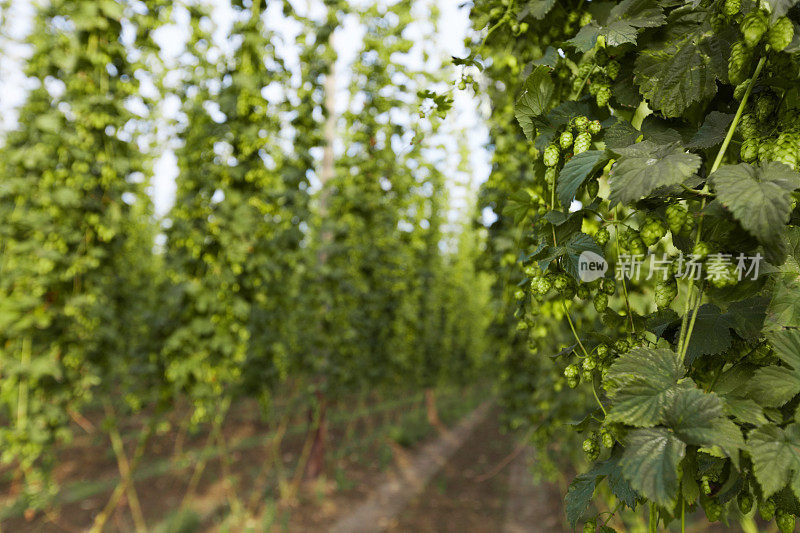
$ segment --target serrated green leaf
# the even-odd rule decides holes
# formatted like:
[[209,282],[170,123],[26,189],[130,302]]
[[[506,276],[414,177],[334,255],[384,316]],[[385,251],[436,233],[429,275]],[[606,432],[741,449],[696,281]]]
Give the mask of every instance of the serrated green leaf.
[[714,421],[722,415],[722,404],[719,398],[713,393],[706,393],[696,388],[686,388],[678,391],[671,399],[664,413],[664,425],[673,430],[678,437],[686,443],[700,446],[710,443],[710,434]]
[[793,398],[800,390],[800,375],[796,372],[785,367],[767,366],[757,370],[748,385],[751,396],[761,405],[767,407],[780,407]]
[[680,356],[671,350],[638,347],[619,357],[609,368],[606,383],[607,390],[614,403],[606,418],[610,421],[619,422],[638,427],[647,427],[661,423],[672,398],[678,389],[683,386],[678,383],[685,372]]
[[566,162],[559,174],[557,182],[557,192],[559,200],[563,206],[569,206],[577,191],[587,178],[591,177],[598,169],[601,165],[608,161],[609,158],[605,151],[595,150],[589,150],[575,155]]
[[595,242],[591,236],[583,233],[576,233],[565,243],[563,256],[564,260],[564,269],[577,280],[580,280],[579,271],[579,258],[582,253],[586,251],[592,252],[603,258],[603,251]]
[[641,132],[635,129],[629,122],[618,119],[614,124],[605,130],[604,135],[604,141],[607,148],[613,150],[619,148],[625,148],[635,143]]
[[711,98],[716,94],[717,88],[716,83],[717,79],[726,80],[726,72],[722,70],[722,63],[728,59],[727,43],[711,30],[706,17],[697,17],[693,12],[686,12],[671,21],[659,44],[641,51],[636,61],[635,80],[640,87],[640,92],[648,101],[652,109],[660,111],[667,117],[679,117],[691,104]]
[[741,398],[723,398],[723,409],[725,413],[733,417],[741,423],[746,424],[751,424],[757,426],[762,425],[767,423],[767,419],[764,415],[763,409],[757,403],[751,399]]
[[662,506],[670,508],[674,505],[678,492],[679,485],[678,466],[686,453],[686,445],[669,430],[665,428],[636,429],[629,434],[620,464],[623,474],[637,492]]
[[609,199],[612,206],[618,203],[627,203],[643,198],[658,188],[681,183],[699,169],[702,160],[698,155],[685,152],[679,144],[659,145],[647,140],[628,147],[613,150],[621,157],[611,170],[610,183],[611,192]]
[[576,36],[568,41],[576,47],[580,52],[587,52],[594,47],[599,36],[603,35],[607,46],[617,46],[628,43],[636,44],[638,31],[644,28],[653,28],[663,25],[666,21],[663,10],[657,3],[650,0],[624,0],[613,8],[603,26],[600,26],[593,22],[583,27]]
[[767,297],[761,296],[756,296],[742,301],[732,303],[728,308],[726,315],[733,328],[740,337],[745,338],[754,338],[758,336],[763,327],[766,316],[766,310],[769,301]]
[[716,111],[712,111],[706,118],[704,122],[697,132],[687,144],[687,148],[692,149],[707,149],[721,144],[733,119],[734,115]]
[[785,430],[773,425],[767,425],[756,429],[749,435],[747,443],[753,463],[754,473],[762,489],[765,498],[777,492],[791,482],[793,491],[798,494],[798,474],[800,467],[800,424],[790,424]]
[[522,8],[520,11],[520,20],[529,14],[535,18],[540,20],[546,16],[555,4],[555,0],[529,0]]
[[730,328],[734,326],[729,316],[721,313],[719,308],[713,304],[704,304],[698,309],[695,323],[686,352],[686,363],[691,364],[698,356],[721,353],[730,347],[732,340]]
[[521,223],[527,215],[533,206],[532,199],[529,193],[524,190],[520,190],[510,195],[502,213],[512,217],[517,225]]
[[549,106],[555,86],[550,75],[551,68],[541,65],[535,68],[527,78],[524,84],[524,88],[515,105],[515,116],[529,141],[533,141],[535,134],[534,118],[543,115]]
[[767,337],[778,357],[785,363],[797,371],[800,371],[800,331],[796,330],[785,330],[768,333]]
[[742,227],[764,244],[773,244],[779,241],[785,225],[788,221],[791,208],[791,192],[800,186],[800,175],[782,163],[768,162],[760,166],[754,167],[746,163],[722,166],[709,177],[719,200],[740,223]]

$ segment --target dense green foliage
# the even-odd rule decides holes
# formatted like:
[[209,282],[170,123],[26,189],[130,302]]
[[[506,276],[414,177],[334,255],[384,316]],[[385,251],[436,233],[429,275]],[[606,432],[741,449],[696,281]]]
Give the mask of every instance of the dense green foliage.
[[[478,1],[471,12],[475,28],[485,30],[469,57],[456,61],[466,69],[482,69],[491,109],[494,172],[482,191],[481,202],[499,216],[490,228],[490,264],[501,273],[496,295],[505,299],[507,314],[495,327],[504,368],[500,379],[509,418],[515,426],[530,426],[541,448],[558,439],[560,459],[579,461],[580,449],[592,464],[572,482],[566,497],[567,516],[572,525],[589,516],[585,530],[611,530],[608,522],[620,509],[649,504],[650,531],[702,506],[710,521],[746,516],[755,501],[763,519],[775,517],[781,531],[793,531],[800,493],[795,477],[797,384],[797,238],[798,147],[795,130],[798,106],[797,11],[792,1],[678,1],[566,2]],[[579,257],[589,251],[611,263],[603,279],[582,281]],[[570,423],[581,436],[565,447],[562,425]],[[738,258],[764,257],[757,276]],[[642,275],[615,275],[639,257]],[[594,518],[587,510],[594,495],[597,508],[613,511]],[[701,266],[702,276],[685,275],[692,265]]]
[[[434,134],[441,121],[417,123],[426,85],[440,79],[440,73],[413,69],[403,59],[415,45],[402,34],[413,21],[409,1],[367,8],[358,19],[368,33],[348,75],[346,112],[329,120],[335,47],[330,38],[349,8],[331,1],[322,16],[296,11],[294,4],[232,1],[235,23],[220,47],[208,4],[200,3],[53,0],[38,8],[26,74],[37,82],[20,112],[18,128],[6,134],[0,149],[0,441],[1,458],[38,497],[27,505],[45,506],[52,492],[42,489],[60,445],[69,441],[75,420],[102,407],[107,417],[105,426],[118,458],[135,466],[139,450],[127,458],[119,448],[118,414],[136,412],[149,421],[137,449],[173,405],[192,405],[192,422],[220,421],[233,401],[255,397],[267,405],[275,389],[290,380],[294,389],[329,397],[364,389],[407,390],[475,379],[485,350],[487,276],[473,267],[481,246],[477,233],[465,221],[451,225],[442,150]],[[164,126],[151,86],[164,98],[180,98],[180,115],[172,126],[178,135],[175,204],[163,220],[155,219],[149,195],[153,131]],[[167,72],[151,33],[178,20],[189,20],[189,39],[172,72]],[[272,16],[300,29],[288,49],[298,53],[299,65],[291,65]],[[123,478],[108,507],[129,489],[130,472],[120,470]],[[103,512],[94,526],[99,530],[109,513]],[[322,151],[334,156],[328,168]]]

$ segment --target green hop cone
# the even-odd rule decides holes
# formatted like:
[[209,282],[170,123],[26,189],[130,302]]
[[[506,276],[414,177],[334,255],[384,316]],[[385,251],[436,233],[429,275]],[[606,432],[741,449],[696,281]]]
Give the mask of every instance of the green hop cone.
[[568,289],[570,285],[570,281],[567,275],[562,273],[558,273],[555,278],[553,284],[554,289],[558,292],[561,293]]
[[630,344],[627,340],[623,339],[619,339],[615,341],[614,346],[615,350],[619,353],[623,353],[627,352],[630,348]]
[[766,521],[771,521],[775,515],[776,509],[776,505],[774,501],[770,498],[765,501],[760,503],[758,507],[758,512],[761,518]]
[[769,29],[767,33],[767,42],[774,51],[782,51],[790,44],[794,36],[794,28],[791,20],[784,16],[779,18]]
[[740,152],[740,156],[743,161],[748,163],[756,160],[758,156],[758,149],[759,143],[757,139],[751,138],[747,138],[742,144]]
[[605,358],[608,354],[608,346],[604,344],[601,344],[597,346],[596,351],[597,356],[601,359]]
[[596,135],[600,133],[602,129],[602,125],[600,121],[598,120],[594,120],[590,122],[588,126],[588,130],[591,135]]
[[573,378],[579,376],[580,370],[577,364],[573,363],[565,368],[564,372],[564,376],[569,379],[569,378]]
[[778,528],[781,533],[793,533],[795,529],[795,517],[791,514],[783,510],[778,510],[776,514],[776,524]]
[[535,286],[532,281],[532,288],[537,295],[544,296],[550,289],[552,284],[550,280],[543,276],[535,279]]
[[739,41],[732,46],[728,64],[728,72],[730,83],[734,85],[738,85],[742,83],[749,77],[750,71],[749,66],[752,59],[752,53],[743,42]]
[[718,521],[722,515],[723,509],[722,505],[715,500],[710,500],[704,504],[704,510],[708,520],[712,522]]
[[594,235],[594,240],[599,246],[604,247],[608,242],[610,238],[609,232],[607,228],[600,228]]
[[577,288],[576,293],[577,297],[583,300],[589,299],[591,295],[589,288],[585,285],[581,285]]
[[692,252],[696,260],[702,260],[706,259],[711,251],[709,244],[700,240],[694,247]]
[[609,278],[604,278],[602,282],[602,289],[605,294],[609,295],[613,295],[616,291],[616,284],[614,280]]
[[579,116],[573,119],[573,123],[575,128],[578,132],[584,132],[588,130],[589,120],[586,116]]
[[579,134],[576,138],[574,144],[574,154],[579,154],[586,151],[590,148],[591,144],[591,135],[586,131]]
[[554,167],[558,164],[560,155],[558,146],[554,144],[550,144],[545,148],[543,156],[543,163],[548,167]]
[[593,380],[593,376],[592,371],[588,370],[583,370],[581,373],[581,380],[586,383],[588,383],[592,381]]
[[594,461],[599,455],[599,447],[597,444],[596,440],[593,436],[584,440],[582,444],[582,448],[584,452],[590,460]]
[[763,123],[770,120],[771,116],[775,110],[777,103],[777,99],[774,94],[770,92],[760,94],[755,102],[755,113],[757,120]]
[[636,256],[641,256],[645,255],[647,251],[647,247],[644,241],[638,234],[633,234],[628,243],[628,247],[631,255]]
[[737,504],[742,514],[748,514],[752,510],[753,504],[753,498],[748,492],[742,491],[737,497]]
[[598,107],[603,108],[607,106],[609,101],[612,94],[611,88],[607,85],[603,85],[598,88],[596,95],[596,103]]
[[566,150],[572,146],[573,140],[573,134],[569,131],[565,131],[561,133],[559,139],[559,143],[562,149]]
[[576,376],[576,377],[567,378],[567,383],[570,388],[575,389],[580,383],[580,378]]
[[595,533],[596,529],[596,524],[593,519],[589,521],[585,522],[583,526],[583,533]]
[[620,68],[620,63],[615,60],[610,60],[606,66],[606,74],[611,80],[615,80],[619,74]]
[[673,235],[678,235],[681,231],[688,218],[688,212],[681,204],[671,204],[666,211],[666,217],[668,226]]
[[651,246],[657,243],[666,233],[666,228],[660,220],[653,218],[648,218],[642,226],[640,233],[642,239],[645,245]]
[[516,300],[520,300],[524,299],[525,295],[525,291],[521,288],[517,288],[514,293],[514,296]]
[[741,0],[725,0],[723,7],[723,14],[727,17],[732,17],[737,14],[738,14],[741,8]]
[[592,70],[594,66],[592,62],[588,62],[581,64],[578,68],[577,74],[576,78],[582,81],[587,76],[589,75]]
[[711,494],[712,490],[710,485],[710,481],[709,477],[704,475],[701,480],[701,487],[703,494],[707,495]]
[[751,48],[758,44],[768,28],[768,21],[766,13],[759,10],[754,10],[747,14],[742,21],[740,28],[745,44]]
[[593,299],[593,303],[595,310],[599,313],[603,313],[608,307],[608,295],[604,293],[600,292],[595,295]]
[[583,370],[587,370],[591,371],[595,369],[597,366],[597,361],[594,357],[590,356],[584,359],[582,365]]
[[756,137],[758,134],[758,123],[755,115],[751,113],[746,114],[742,115],[738,126],[741,133],[744,139],[750,139]]
[[790,132],[781,132],[775,143],[775,148],[773,154],[773,160],[786,164],[796,170],[798,166],[798,149],[800,146],[798,142],[800,135]]
[[602,428],[600,433],[602,446],[610,450],[614,446],[615,440],[612,434],[608,431]]
[[664,309],[669,307],[677,295],[678,291],[677,282],[674,278],[665,281],[657,282],[655,289],[655,303],[659,309]]
[[588,24],[592,21],[593,18],[590,12],[584,11],[580,16],[580,18],[578,24],[581,28],[582,27]]

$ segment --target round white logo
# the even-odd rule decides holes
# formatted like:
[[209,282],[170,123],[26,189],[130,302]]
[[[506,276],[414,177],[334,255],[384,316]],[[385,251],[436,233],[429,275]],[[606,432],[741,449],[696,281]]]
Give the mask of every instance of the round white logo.
[[588,250],[581,253],[578,259],[578,273],[581,280],[588,283],[601,278],[604,276],[608,269],[608,264],[602,256],[591,251]]

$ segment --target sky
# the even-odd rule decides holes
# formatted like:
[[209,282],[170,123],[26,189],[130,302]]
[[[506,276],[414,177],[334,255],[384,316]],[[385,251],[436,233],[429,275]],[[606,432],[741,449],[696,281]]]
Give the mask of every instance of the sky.
[[[448,185],[454,218],[471,207],[478,184],[488,177],[490,156],[485,147],[489,135],[481,118],[486,111],[480,108],[479,100],[468,90],[454,92],[455,104],[448,117],[439,139],[446,147],[445,175],[450,178]],[[17,116],[16,110],[23,102],[32,82],[23,76],[21,69],[30,50],[23,43],[30,30],[36,0],[11,0],[10,10],[5,14],[12,23],[6,25],[6,35],[0,38],[0,132],[15,128]],[[174,151],[174,131],[164,127],[156,143],[159,152],[154,154],[156,161],[149,191],[158,217],[165,217],[174,201],[175,182],[178,172]],[[434,0],[442,13],[442,23],[438,29],[436,41],[427,44],[446,56],[465,56],[464,39],[469,30],[468,8],[459,8],[464,0]],[[352,104],[347,93],[349,66],[360,47],[363,31],[353,18],[343,20],[333,40],[338,53],[336,110],[339,114]],[[175,68],[188,36],[188,18],[180,10],[176,10],[172,23],[159,29],[154,37],[161,49],[163,59],[168,69]],[[215,41],[223,50],[231,46],[226,37],[233,24],[234,14],[227,0],[207,0],[214,7]],[[275,29],[285,42],[291,43],[298,29],[285,21],[277,9],[268,9],[266,16],[267,25]],[[465,137],[470,149],[469,172],[459,171],[457,136]],[[161,113],[168,119],[176,118],[181,103],[174,98],[161,102]],[[317,0],[296,0],[293,4],[310,15],[321,14]],[[408,63],[410,67],[425,68],[421,55],[412,53]],[[290,46],[283,48],[290,62],[297,63],[297,53]],[[412,27],[410,37],[422,29]]]

